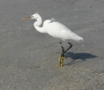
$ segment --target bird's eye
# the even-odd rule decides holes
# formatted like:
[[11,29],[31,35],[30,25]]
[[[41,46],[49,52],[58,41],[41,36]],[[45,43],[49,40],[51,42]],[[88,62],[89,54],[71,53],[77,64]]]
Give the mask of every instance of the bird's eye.
[[33,17],[35,16],[31,16],[31,19],[35,18]]

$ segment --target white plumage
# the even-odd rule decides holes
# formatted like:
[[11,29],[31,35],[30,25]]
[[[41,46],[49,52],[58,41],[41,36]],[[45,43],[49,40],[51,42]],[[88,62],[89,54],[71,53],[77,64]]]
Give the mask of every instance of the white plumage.
[[[36,22],[34,24],[35,29],[40,32],[43,33],[48,33],[50,36],[61,39],[65,41],[71,41],[69,40],[79,41],[83,41],[83,38],[73,32],[68,28],[64,25],[59,22],[58,22],[54,19],[49,20],[45,20],[42,27],[39,26],[42,24],[42,20],[41,16],[37,13],[34,14],[29,17],[25,18],[22,19],[25,20],[30,18],[31,19],[36,19]],[[62,53],[60,57],[59,58],[59,66],[62,66],[63,64],[64,55],[73,45],[69,42],[67,43],[71,46],[67,47],[69,48],[65,50],[64,47],[63,47],[61,42],[60,42],[62,50]]]
[[60,39],[66,40],[70,40],[71,39],[72,40],[79,41],[83,40],[83,38],[74,33],[64,25],[58,22],[54,19],[49,20],[45,20],[43,24],[43,27],[40,27],[41,23],[42,25],[42,20],[41,16],[37,13],[33,15],[32,14],[31,19],[36,19],[37,20],[34,24],[35,29],[40,32],[43,33],[47,33],[52,36]]

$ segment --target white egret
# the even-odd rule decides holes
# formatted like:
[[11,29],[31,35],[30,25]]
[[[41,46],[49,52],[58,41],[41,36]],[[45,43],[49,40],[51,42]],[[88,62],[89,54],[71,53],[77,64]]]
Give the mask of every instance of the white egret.
[[57,21],[53,19],[49,20],[45,20],[42,27],[39,26],[42,24],[42,17],[37,13],[36,13],[34,14],[29,17],[26,17],[22,19],[25,20],[30,19],[34,19],[37,21],[33,24],[35,28],[35,29],[41,33],[47,33],[53,37],[61,39],[68,42],[69,46],[65,51],[64,47],[62,45],[61,40],[60,42],[62,50],[62,54],[60,55],[58,59],[59,65],[59,66],[63,66],[64,55],[71,47],[72,49],[73,44],[68,41],[70,40],[79,41],[83,41],[83,38],[74,33],[68,28],[59,22],[57,22]]

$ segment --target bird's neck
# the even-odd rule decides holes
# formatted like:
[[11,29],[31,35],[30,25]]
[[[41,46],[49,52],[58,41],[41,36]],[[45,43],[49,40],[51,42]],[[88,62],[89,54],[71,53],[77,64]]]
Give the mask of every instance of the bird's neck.
[[42,23],[42,19],[40,15],[39,14],[37,20],[34,24],[34,26],[36,30],[42,33],[46,33],[46,29],[45,31],[44,27],[40,27],[40,26]]
[[40,26],[42,23],[42,18],[39,14],[37,17],[37,20],[34,24],[38,26]]

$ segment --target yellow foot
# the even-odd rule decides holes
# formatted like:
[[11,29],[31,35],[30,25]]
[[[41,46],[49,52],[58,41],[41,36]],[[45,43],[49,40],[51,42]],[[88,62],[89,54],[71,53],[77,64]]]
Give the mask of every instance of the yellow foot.
[[64,66],[63,64],[65,57],[61,55],[58,57],[58,65],[57,65],[54,67],[51,68],[58,68]]
[[65,58],[65,57],[61,55],[61,57],[60,55],[58,59],[59,67],[61,67],[63,66],[63,61]]

